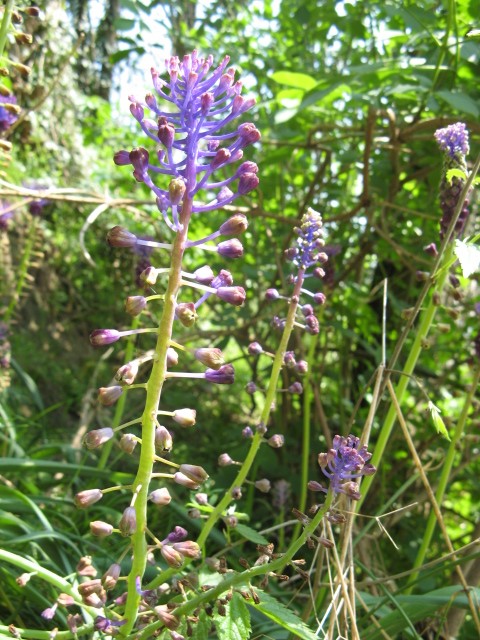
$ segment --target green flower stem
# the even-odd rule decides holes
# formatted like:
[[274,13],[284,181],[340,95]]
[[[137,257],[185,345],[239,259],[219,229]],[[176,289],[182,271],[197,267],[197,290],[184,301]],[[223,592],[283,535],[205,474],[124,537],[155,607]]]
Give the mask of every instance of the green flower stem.
[[120,636],[127,636],[132,630],[136,620],[141,596],[136,592],[136,577],[143,578],[147,557],[147,544],[145,533],[147,526],[147,501],[155,457],[155,439],[156,417],[159,407],[161,394],[167,371],[167,350],[171,343],[177,296],[180,288],[183,256],[185,248],[192,205],[191,199],[185,199],[182,209],[183,230],[178,233],[172,246],[170,270],[163,311],[159,326],[152,371],[146,389],[146,399],[144,412],[142,418],[142,441],[138,471],[133,486],[140,489],[135,503],[136,519],[136,531],[132,537],[133,556],[131,569],[128,579],[128,594],[124,616],[127,622],[120,630]]
[[[310,365],[313,361],[315,352],[320,334],[316,334],[310,342],[307,358],[309,364],[309,368],[307,373],[303,380],[303,387],[304,391],[303,400],[303,418],[302,441],[301,478],[300,488],[299,511],[304,512],[307,500],[308,491],[307,489],[309,469],[310,455],[311,421],[312,389],[312,368]],[[298,536],[301,524],[299,522],[294,529],[293,540]]]
[[[280,344],[273,362],[271,375],[260,420],[262,424],[267,425],[275,398],[278,382],[289,340],[294,326],[300,291],[303,285],[304,275],[304,269],[299,269],[287,316]],[[263,436],[257,432],[254,436],[248,453],[242,465],[229,490],[227,490],[222,500],[218,503],[205,523],[197,541],[203,552],[209,534],[215,524],[232,500],[232,492],[235,487],[241,486],[245,481],[254,461],[261,444]]]
[[[435,293],[440,293],[443,289],[449,274],[448,266],[452,260],[454,246],[451,242],[446,252],[434,286],[431,293],[428,305],[422,313],[419,325],[416,331],[416,336],[404,367],[399,381],[395,389],[395,394],[400,405],[403,400],[406,389],[422,351],[422,343],[427,337],[435,317],[438,306],[435,301]],[[395,406],[391,404],[376,443],[371,461],[374,466],[378,467],[387,444],[397,416]],[[362,496],[357,504],[359,510],[367,494],[374,477],[373,475],[364,478],[362,484]]]
[[5,45],[7,40],[7,35],[11,20],[12,13],[14,5],[14,0],[7,0],[5,4],[3,15],[2,22],[0,26],[0,58],[2,57],[5,49]]
[[16,286],[11,298],[10,302],[4,314],[3,321],[7,326],[15,310],[17,304],[19,300],[28,275],[28,269],[32,252],[34,247],[37,229],[37,220],[34,218],[29,226],[29,231],[23,250],[21,262],[18,269],[18,273],[16,279]]
[[[472,405],[480,380],[480,366],[477,366],[476,372],[463,406],[461,414],[457,423],[444,460],[442,466],[435,497],[439,507],[443,500],[453,465],[454,459],[458,451],[458,444],[464,432],[469,411]],[[431,510],[423,536],[422,543],[418,551],[417,556],[413,565],[414,570],[420,568],[423,563],[432,538],[433,533],[436,523],[436,516],[434,510]],[[412,585],[417,579],[419,573],[418,571],[411,574],[408,583],[409,587],[405,593],[410,593],[412,589]]]
[[[233,588],[249,585],[252,579],[270,572],[281,573],[286,565],[290,563],[298,552],[306,542],[315,532],[331,505],[333,498],[333,492],[329,490],[326,497],[325,502],[308,525],[304,528],[301,534],[290,546],[284,554],[267,564],[254,567],[243,572],[229,574],[215,587],[196,596],[173,611],[174,615],[179,618],[190,614],[207,603],[214,601],[227,591]],[[163,626],[163,622],[159,621],[146,626],[140,634],[135,636],[135,640],[147,640],[153,637],[153,632]]]

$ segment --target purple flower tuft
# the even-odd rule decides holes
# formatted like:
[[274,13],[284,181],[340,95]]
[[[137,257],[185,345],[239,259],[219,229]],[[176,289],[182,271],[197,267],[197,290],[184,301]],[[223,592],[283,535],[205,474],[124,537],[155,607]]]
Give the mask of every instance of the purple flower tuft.
[[459,155],[467,156],[469,149],[469,135],[465,123],[458,122],[436,131],[434,136],[441,150],[443,151],[453,158]]

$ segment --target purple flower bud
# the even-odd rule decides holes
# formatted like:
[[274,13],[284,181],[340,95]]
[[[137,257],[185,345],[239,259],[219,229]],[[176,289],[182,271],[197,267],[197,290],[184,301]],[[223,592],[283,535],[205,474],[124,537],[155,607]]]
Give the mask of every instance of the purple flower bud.
[[147,299],[143,296],[129,296],[126,301],[125,306],[125,311],[130,315],[134,317],[139,315],[147,305]]
[[219,230],[222,235],[232,235],[234,236],[243,234],[247,230],[248,226],[248,220],[246,216],[242,214],[235,214],[220,226]]
[[242,431],[242,437],[248,439],[253,437],[253,432],[251,428],[252,427],[246,426]]
[[243,195],[247,194],[256,189],[259,183],[259,177],[254,173],[243,173],[240,177],[238,183],[238,189],[237,191],[239,195]]
[[171,451],[173,444],[173,440],[171,435],[167,429],[163,426],[158,426],[155,431],[155,446],[158,450],[163,451]]
[[284,355],[283,361],[285,365],[289,368],[293,368],[296,364],[296,360],[295,355],[293,351],[286,351]]
[[120,576],[121,572],[121,564],[115,563],[110,566],[101,578],[101,582],[103,586],[107,591],[113,589],[116,585]]
[[224,148],[220,148],[216,153],[215,157],[211,161],[210,165],[212,169],[216,169],[224,164],[229,161],[231,157],[231,153],[228,149]]
[[208,505],[208,495],[205,493],[197,493],[195,496],[195,500],[199,505],[204,506]]
[[85,490],[81,492],[77,493],[74,499],[75,505],[79,508],[86,508],[94,504],[103,498],[103,492],[99,489],[92,489],[90,490]]
[[106,442],[113,438],[114,434],[113,429],[109,428],[102,428],[104,429],[93,430],[87,433],[84,441],[87,449],[94,449],[99,447]]
[[280,295],[277,289],[271,288],[270,288],[266,290],[265,295],[265,299],[269,301],[271,301],[276,300],[280,298]]
[[174,630],[179,624],[179,619],[175,617],[175,615],[170,612],[167,605],[159,605],[154,608],[154,612],[163,625],[170,630]]
[[165,506],[169,504],[172,499],[170,494],[167,488],[161,488],[151,492],[149,495],[149,500],[155,504],[159,506]]
[[298,254],[298,250],[294,247],[292,247],[287,249],[284,253],[285,259],[291,261],[295,259]]
[[212,92],[209,92],[202,94],[200,98],[200,102],[201,110],[202,114],[206,115],[210,109],[213,103],[215,98],[213,93]]
[[257,342],[253,342],[249,344],[248,349],[248,353],[253,356],[262,354],[263,353],[263,349],[261,345]]
[[205,372],[205,379],[210,382],[218,384],[233,384],[234,380],[234,368],[231,364],[222,365],[218,370],[208,369]]
[[211,369],[218,370],[224,363],[224,359],[223,354],[221,350],[217,348],[200,348],[195,350],[194,355],[195,359]]
[[261,139],[261,135],[258,129],[251,123],[244,123],[239,126],[237,131],[242,145],[244,147],[255,143]]
[[198,318],[194,303],[191,302],[187,303],[179,303],[176,307],[175,314],[177,318],[183,326],[189,327],[193,326]]
[[138,181],[143,181],[142,177],[148,168],[149,160],[149,154],[147,150],[143,147],[133,148],[129,155],[130,162],[134,168],[134,175]]
[[130,506],[125,509],[120,520],[118,528],[121,534],[125,537],[133,535],[136,531],[137,525],[135,508]]
[[172,147],[175,135],[175,128],[173,124],[169,123],[165,117],[160,117],[158,121],[159,126],[158,129],[158,137],[161,143],[168,149]]
[[100,537],[106,537],[112,534],[113,530],[113,526],[105,522],[101,521],[91,521],[90,524],[90,529],[93,536]]
[[107,242],[110,246],[118,248],[132,248],[136,246],[137,240],[137,236],[130,232],[126,229],[120,226],[116,226],[109,230],[106,237]]
[[229,271],[222,269],[216,277],[211,281],[211,286],[214,288],[218,288],[222,286],[229,286],[233,284],[233,276]]
[[308,372],[308,364],[305,360],[301,360],[296,363],[294,367],[294,370],[298,375],[303,376],[307,374]]
[[133,116],[136,120],[140,121],[143,119],[144,115],[144,110],[142,106],[137,102],[132,102],[130,105],[130,110]]
[[307,486],[310,491],[318,492],[322,492],[326,493],[328,491],[318,482],[313,480],[308,482]]
[[323,279],[325,276],[325,270],[320,267],[316,267],[313,271],[312,274],[315,278],[319,279]]
[[114,163],[118,166],[122,166],[129,165],[131,164],[129,152],[125,150],[118,150],[114,155]]
[[173,420],[179,424],[183,427],[190,427],[195,425],[196,421],[196,411],[192,409],[187,408],[174,411]]
[[206,265],[194,271],[195,280],[202,284],[209,285],[214,278],[214,274],[210,266]]
[[292,394],[301,394],[303,391],[303,387],[301,383],[297,381],[296,381],[288,387],[288,392]]
[[319,333],[319,323],[318,318],[314,315],[310,315],[305,319],[305,323],[307,328],[307,330],[310,334],[315,335]]
[[171,531],[163,542],[165,543],[177,543],[183,541],[187,538],[188,534],[187,530],[177,525],[172,532]]
[[267,493],[269,492],[271,488],[271,484],[269,480],[267,479],[263,479],[256,481],[254,484],[257,489],[263,493]]
[[90,333],[89,339],[92,346],[96,347],[103,346],[110,344],[119,340],[122,336],[121,332],[111,329],[98,329]]
[[234,259],[243,256],[243,247],[241,243],[235,238],[233,239],[222,242],[217,245],[217,251],[221,256]]
[[253,381],[249,381],[251,382],[248,382],[245,388],[248,394],[253,395],[257,390],[257,386]]
[[58,605],[59,604],[55,603],[51,607],[46,609],[40,614],[43,619],[48,620],[54,619],[53,618],[57,609]]
[[132,454],[134,450],[137,445],[137,439],[134,434],[123,434],[121,438],[119,443],[121,450],[128,454]]
[[123,392],[123,387],[116,385],[108,387],[103,387],[99,388],[98,400],[102,405],[106,406],[110,406],[114,404],[119,398]]
[[433,242],[428,245],[424,247],[424,251],[429,255],[433,257],[437,257],[438,255],[438,251],[435,243]]
[[314,311],[312,305],[308,304],[304,304],[301,309],[304,316],[307,317],[314,314]]
[[267,441],[268,445],[273,448],[280,448],[284,446],[285,440],[284,436],[280,434],[273,434]]
[[209,477],[205,470],[201,467],[196,465],[181,464],[179,468],[179,473],[187,477],[198,485],[206,481]]
[[216,291],[216,295],[222,300],[226,302],[235,306],[241,306],[244,304],[246,297],[246,292],[242,287],[238,286],[234,286],[232,287],[219,287]]
[[313,300],[315,304],[321,305],[325,304],[326,300],[326,296],[323,293],[319,292],[317,293],[315,293],[313,297]]

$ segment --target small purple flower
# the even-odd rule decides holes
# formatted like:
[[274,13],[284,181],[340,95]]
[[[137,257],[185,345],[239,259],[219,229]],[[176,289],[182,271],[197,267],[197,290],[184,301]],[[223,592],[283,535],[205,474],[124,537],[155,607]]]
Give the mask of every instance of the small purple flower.
[[469,134],[465,124],[461,122],[458,122],[436,131],[434,136],[441,150],[443,151],[453,158],[458,155],[466,156],[469,152]]
[[299,267],[303,269],[316,265],[319,262],[323,262],[326,254],[320,251],[324,246],[322,230],[323,225],[321,215],[310,207],[302,218],[300,227],[296,228],[296,232],[298,236],[296,244],[295,251],[292,251],[290,259]]
[[360,499],[360,495],[358,491],[358,484],[354,481],[363,476],[372,475],[376,471],[375,467],[368,462],[372,455],[367,449],[366,445],[360,446],[360,439],[352,435],[347,437],[343,437],[336,435],[333,440],[333,448],[326,453],[319,454],[318,458],[318,462],[325,476],[330,479],[330,486],[335,493],[343,493],[356,500]]
[[233,384],[234,380],[234,367],[229,364],[221,366],[218,370],[208,369],[205,372],[205,379],[209,381],[218,384]]
[[[14,123],[18,120],[19,115],[16,107],[17,103],[17,99],[13,94],[8,96],[0,96],[0,131],[5,131]],[[15,107],[9,106],[10,105],[15,105]]]

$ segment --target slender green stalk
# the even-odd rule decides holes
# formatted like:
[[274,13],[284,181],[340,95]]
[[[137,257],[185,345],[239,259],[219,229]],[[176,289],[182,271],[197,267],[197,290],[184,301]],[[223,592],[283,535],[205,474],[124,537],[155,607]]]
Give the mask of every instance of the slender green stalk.
[[[300,536],[294,540],[285,553],[267,564],[257,566],[240,573],[227,574],[218,585],[194,597],[173,611],[177,618],[188,615],[208,602],[214,601],[227,591],[235,587],[249,586],[253,578],[272,572],[281,573],[286,565],[290,563],[309,538],[313,535],[331,506],[334,494],[329,490],[326,496],[325,502],[308,525],[305,526]],[[138,635],[132,636],[128,639],[147,640],[153,637],[153,632],[163,626],[163,621],[158,621],[149,625]]]
[[[458,450],[458,444],[464,432],[469,411],[472,405],[480,380],[480,366],[477,366],[477,370],[464,403],[461,414],[456,425],[451,441],[443,462],[435,496],[437,502],[440,506],[443,500],[453,465],[454,460]],[[434,529],[437,522],[435,514],[433,510],[431,510],[423,536],[422,542],[413,565],[413,569],[419,569],[423,563],[430,544]],[[408,581],[408,588],[406,593],[410,593],[417,578],[420,571],[413,572]]]
[[142,421],[142,443],[138,470],[133,486],[137,496],[135,503],[136,517],[136,531],[132,537],[133,556],[131,569],[128,579],[128,594],[124,615],[127,622],[120,630],[121,636],[127,636],[131,631],[135,623],[141,597],[136,591],[136,578],[142,578],[145,570],[147,557],[147,543],[145,533],[147,526],[147,502],[155,457],[155,436],[156,420],[161,394],[167,371],[167,350],[171,343],[177,296],[181,285],[182,262],[187,237],[192,205],[192,199],[185,199],[182,211],[183,230],[178,232],[172,247],[171,264],[162,317],[160,321],[152,371],[146,389],[146,401]]
[[14,4],[14,0],[6,0],[3,15],[2,22],[0,26],[0,59],[2,58],[5,48],[7,37],[8,29],[10,25]]
[[[304,270],[300,269],[291,299],[282,337],[274,359],[269,383],[260,420],[264,425],[268,423],[277,388],[281,370],[283,366],[284,357],[294,325],[300,292],[303,285]],[[216,506],[205,523],[197,540],[202,550],[210,532],[232,500],[232,491],[243,484],[252,466],[258,451],[262,443],[263,436],[257,432],[254,436],[248,453],[231,486],[222,499]]]

